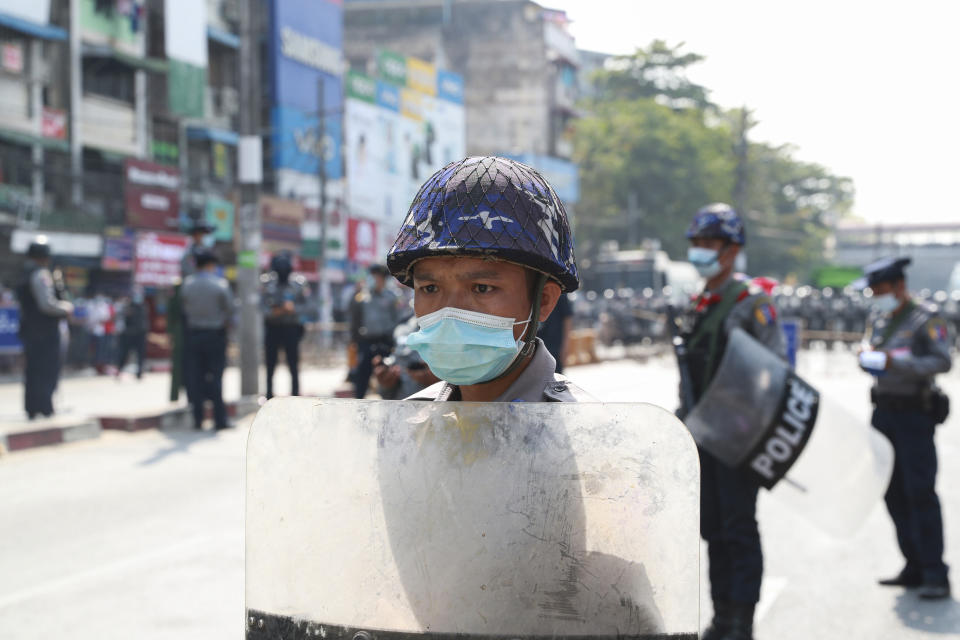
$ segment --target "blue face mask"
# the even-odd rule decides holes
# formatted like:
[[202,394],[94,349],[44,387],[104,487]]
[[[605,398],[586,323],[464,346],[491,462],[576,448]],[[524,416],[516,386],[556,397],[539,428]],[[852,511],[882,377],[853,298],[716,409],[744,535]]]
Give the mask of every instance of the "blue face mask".
[[447,307],[418,318],[420,330],[407,336],[406,346],[418,352],[435,375],[446,382],[456,385],[472,385],[490,381],[501,375],[517,357],[523,345],[523,341],[514,338],[514,326],[528,324],[531,319],[516,323],[514,318],[506,318],[454,308]]
[[721,270],[721,266],[718,260],[719,255],[717,250],[698,247],[690,247],[688,250],[688,261],[691,262],[701,276],[705,278],[710,278],[718,274]]

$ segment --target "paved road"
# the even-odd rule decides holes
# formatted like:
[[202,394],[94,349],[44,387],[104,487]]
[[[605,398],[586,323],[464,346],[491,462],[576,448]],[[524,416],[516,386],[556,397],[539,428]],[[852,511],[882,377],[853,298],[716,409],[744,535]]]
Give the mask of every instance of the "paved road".
[[[243,631],[243,465],[248,419],[235,430],[214,436],[185,433],[107,433],[99,440],[22,452],[0,458],[0,617],[3,639],[66,637],[87,640],[121,637],[239,639]],[[803,640],[840,637],[885,640],[960,636],[960,603],[921,603],[911,593],[875,587],[874,577],[896,572],[900,562],[888,516],[879,503],[858,535],[842,541],[829,538],[764,494],[759,505],[767,568],[757,636],[760,640]],[[671,409],[675,404],[676,376],[669,360],[653,360],[643,365],[628,361],[572,369],[571,377],[603,400],[652,402]],[[855,419],[867,420],[866,390],[869,382],[842,354],[804,354],[800,371],[834,399],[845,403]],[[937,434],[942,468],[939,484],[946,515],[948,562],[960,563],[960,494],[960,419],[955,418]],[[710,616],[705,566],[700,607],[703,622]],[[960,375],[954,373],[944,379],[954,398],[960,399]]]

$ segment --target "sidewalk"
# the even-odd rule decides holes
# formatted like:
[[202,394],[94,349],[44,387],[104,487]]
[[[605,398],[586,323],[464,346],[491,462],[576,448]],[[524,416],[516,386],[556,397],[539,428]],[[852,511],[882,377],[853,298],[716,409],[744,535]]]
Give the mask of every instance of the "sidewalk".
[[[0,383],[0,453],[34,447],[99,437],[102,429],[117,429],[131,431],[150,428],[183,429],[193,426],[183,391],[177,403],[169,402],[170,374],[166,372],[144,373],[140,381],[129,373],[119,379],[112,376],[73,376],[62,380],[54,397],[55,415],[48,419],[28,420],[23,411],[23,383],[6,380]],[[346,372],[343,366],[331,368],[308,367],[300,372],[301,396],[332,397],[336,389],[342,385]],[[233,419],[256,411],[259,406],[254,398],[240,399],[240,370],[231,366],[225,371],[223,390],[229,413]],[[281,363],[275,375],[275,392],[281,396],[290,393],[290,378],[288,370]],[[261,368],[261,389],[265,388],[265,374]]]

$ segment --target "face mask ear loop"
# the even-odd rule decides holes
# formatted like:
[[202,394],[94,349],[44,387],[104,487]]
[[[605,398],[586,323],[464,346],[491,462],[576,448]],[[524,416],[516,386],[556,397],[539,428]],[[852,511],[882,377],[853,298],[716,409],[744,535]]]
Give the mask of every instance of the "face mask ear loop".
[[499,376],[494,379],[498,379],[508,375],[514,371],[525,361],[528,356],[532,355],[536,347],[537,334],[540,323],[539,319],[542,295],[548,276],[541,274],[536,285],[535,289],[531,319],[527,327],[526,338],[517,356],[507,369]]

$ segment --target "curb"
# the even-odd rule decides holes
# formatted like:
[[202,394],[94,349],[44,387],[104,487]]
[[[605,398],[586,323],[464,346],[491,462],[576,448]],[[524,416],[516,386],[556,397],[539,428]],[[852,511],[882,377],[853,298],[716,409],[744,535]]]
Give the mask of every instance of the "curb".
[[[188,407],[179,407],[174,409],[146,415],[120,415],[78,418],[76,422],[69,424],[50,426],[0,435],[0,455],[39,447],[62,444],[100,437],[103,430],[115,430],[133,432],[149,429],[170,430],[192,430],[192,416]],[[226,403],[228,416],[234,419],[243,417],[260,409],[256,398],[243,398],[239,400]],[[212,410],[208,408],[206,418],[212,418]]]

